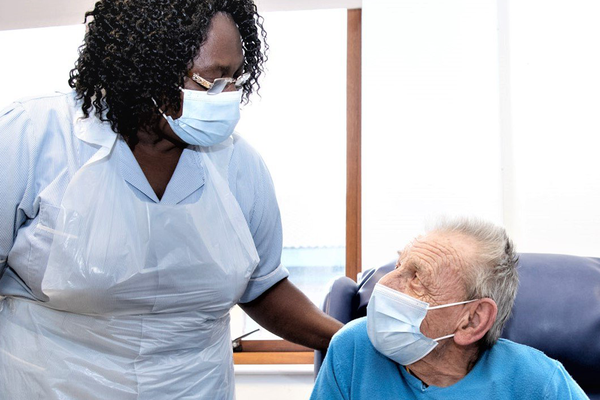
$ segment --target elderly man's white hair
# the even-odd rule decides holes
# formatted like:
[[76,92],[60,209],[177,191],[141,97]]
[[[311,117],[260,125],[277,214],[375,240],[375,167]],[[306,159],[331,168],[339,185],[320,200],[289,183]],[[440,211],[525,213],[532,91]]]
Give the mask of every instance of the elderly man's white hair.
[[513,245],[504,228],[497,226],[492,223],[480,219],[462,217],[458,218],[441,218],[434,222],[428,231],[432,232],[460,233],[473,239],[478,243],[474,258],[468,261],[471,267],[464,278],[468,299],[490,298],[496,302],[498,310],[497,318],[491,328],[483,338],[483,345],[490,347],[497,341],[501,334],[503,327],[510,315],[518,288],[518,274],[516,269],[518,257]]

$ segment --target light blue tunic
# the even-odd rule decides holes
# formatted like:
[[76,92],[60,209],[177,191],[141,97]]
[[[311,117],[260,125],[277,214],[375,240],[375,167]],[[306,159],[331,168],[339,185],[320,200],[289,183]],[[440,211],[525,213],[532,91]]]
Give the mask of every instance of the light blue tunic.
[[[41,253],[30,249],[49,250],[50,243],[41,241],[33,234],[40,218],[56,216],[64,193],[72,175],[98,150],[98,146],[76,138],[73,121],[79,109],[73,93],[57,94],[18,101],[0,112],[0,265],[0,296],[20,296],[35,300],[43,299],[40,286],[42,278],[29,273],[28,264],[37,261],[30,256]],[[277,282],[288,276],[287,270],[281,266],[282,234],[280,215],[271,178],[260,156],[240,136],[234,135],[234,151],[229,166],[229,186],[247,220],[260,260],[240,302],[250,302]],[[185,149],[162,198],[158,199],[130,150],[122,141],[118,141],[116,151],[120,152],[122,174],[135,195],[143,201],[173,205],[194,203],[202,196],[205,177],[199,153],[192,148]],[[98,121],[92,116],[88,122]]]
[[482,355],[472,370],[463,379],[448,387],[427,386],[396,363],[379,353],[372,345],[367,335],[366,318],[361,318],[348,324],[334,336],[318,376],[311,398],[313,400],[329,400],[344,399],[348,400],[405,399],[451,400],[478,399],[494,400],[521,399],[533,400],[538,399],[584,399],[588,398],[559,362],[549,358],[539,351],[530,347],[501,339],[489,350]]

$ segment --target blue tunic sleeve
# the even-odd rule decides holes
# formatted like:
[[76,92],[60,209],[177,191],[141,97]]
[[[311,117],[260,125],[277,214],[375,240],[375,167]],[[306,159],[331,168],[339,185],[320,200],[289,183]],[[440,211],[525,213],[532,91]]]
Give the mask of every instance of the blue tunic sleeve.
[[260,260],[240,301],[242,303],[246,303],[255,299],[272,286],[289,275],[288,271],[281,265],[282,239],[282,230],[280,213],[271,176],[264,162],[258,153],[243,139],[235,134],[234,139],[235,145],[229,167],[229,175],[230,189],[238,201],[249,225]]
[[0,213],[0,278],[6,268],[8,254],[12,247],[19,227],[23,224],[29,214],[33,213],[32,205],[34,196],[34,165],[37,147],[30,118],[20,103],[14,103],[0,112],[0,186],[1,190]]

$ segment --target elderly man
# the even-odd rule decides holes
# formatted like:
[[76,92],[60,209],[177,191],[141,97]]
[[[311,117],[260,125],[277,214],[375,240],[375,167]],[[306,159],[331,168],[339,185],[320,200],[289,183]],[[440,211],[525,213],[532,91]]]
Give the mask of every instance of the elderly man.
[[560,364],[535,349],[499,338],[515,299],[518,283],[516,267],[517,255],[504,229],[483,221],[462,219],[441,222],[425,235],[416,239],[403,250],[394,270],[382,278],[375,288],[367,309],[367,317],[351,322],[334,337],[317,379],[311,399],[529,399],[587,399],[586,395]]

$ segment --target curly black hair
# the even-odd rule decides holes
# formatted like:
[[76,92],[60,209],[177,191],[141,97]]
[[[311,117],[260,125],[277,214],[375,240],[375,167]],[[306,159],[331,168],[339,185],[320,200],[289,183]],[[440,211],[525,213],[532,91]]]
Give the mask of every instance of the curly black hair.
[[258,78],[262,73],[268,47],[262,19],[252,0],[100,0],[85,16],[87,31],[74,68],[70,72],[69,85],[76,90],[78,98],[83,100],[82,109],[86,119],[93,109],[97,117],[110,123],[112,129],[123,136],[134,146],[137,142],[137,131],[154,126],[160,117],[158,107],[171,109],[178,113],[181,106],[180,90],[187,72],[192,66],[201,46],[206,39],[211,20],[216,13],[222,12],[230,15],[240,31],[244,53],[244,70],[250,73],[250,78],[243,86],[243,102],[247,103],[250,93],[259,89]]

